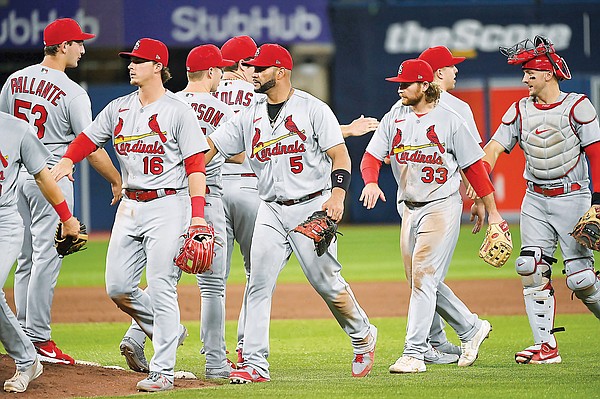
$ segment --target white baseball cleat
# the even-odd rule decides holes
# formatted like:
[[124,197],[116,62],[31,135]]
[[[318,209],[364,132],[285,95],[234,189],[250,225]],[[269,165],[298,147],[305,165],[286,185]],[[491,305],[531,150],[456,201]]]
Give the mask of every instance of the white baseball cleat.
[[168,379],[165,375],[157,372],[150,372],[147,378],[138,382],[136,387],[139,391],[154,392],[164,391],[173,389],[174,386],[172,381]]
[[41,375],[43,371],[43,367],[41,363],[37,357],[36,358],[33,365],[23,371],[17,370],[14,376],[4,382],[4,390],[7,392],[20,393],[25,392],[28,387],[29,383],[33,380],[37,378]]
[[411,356],[403,355],[392,365],[389,368],[390,373],[418,373],[426,371],[426,366],[423,360],[418,359]]
[[480,328],[474,336],[469,341],[461,343],[461,349],[462,353],[458,361],[458,366],[463,367],[469,366],[474,363],[478,356],[479,349],[484,340],[488,337],[490,332],[492,328],[491,324],[486,320],[482,320],[482,324]]
[[428,351],[424,353],[424,362],[427,364],[450,364],[458,362],[460,356],[456,354],[440,352],[439,350],[431,346]]

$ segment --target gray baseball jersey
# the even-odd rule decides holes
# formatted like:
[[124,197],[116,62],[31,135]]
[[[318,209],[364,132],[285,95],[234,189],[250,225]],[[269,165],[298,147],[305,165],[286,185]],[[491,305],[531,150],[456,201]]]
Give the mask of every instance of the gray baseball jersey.
[[64,154],[68,145],[92,120],[90,98],[83,88],[69,78],[64,72],[37,64],[25,68],[12,74],[5,83],[0,94],[0,110],[11,114],[30,123],[34,128],[39,139],[53,153],[49,165],[54,165]]
[[344,142],[339,124],[331,109],[326,104],[309,94],[295,89],[293,94],[282,107],[272,126],[269,121],[266,100],[260,100],[246,111],[241,112],[211,135],[217,149],[228,158],[245,150],[253,171],[257,174],[259,195],[262,200],[256,220],[254,236],[261,238],[253,240],[251,250],[251,270],[248,288],[247,309],[243,350],[244,366],[249,365],[265,378],[269,378],[269,331],[271,300],[278,274],[294,251],[306,277],[324,299],[339,323],[350,338],[356,355],[366,353],[374,349],[377,333],[340,273],[342,267],[337,260],[337,247],[335,242],[331,244],[326,255],[319,257],[315,253],[313,241],[302,235],[289,232],[316,210],[320,210],[323,204],[330,196],[330,184],[332,163],[325,151]]
[[[208,150],[208,146],[193,111],[189,105],[174,94],[168,91],[161,98],[145,107],[141,106],[137,92],[115,99],[105,107],[90,126],[83,131],[97,146],[102,146],[111,139],[121,168],[123,184],[123,188],[148,190],[170,188],[179,189],[187,187],[187,177],[183,162],[186,157]],[[190,126],[198,128],[197,132],[191,131]]]
[[[2,137],[0,141],[0,217],[1,223],[0,230],[0,283],[3,287],[21,248],[24,228],[16,206],[17,202],[16,192],[17,188],[17,178],[22,164],[30,174],[36,174],[44,169],[51,155],[36,137],[33,128],[26,123],[4,112],[0,112],[0,126]],[[32,365],[37,356],[36,351],[31,341],[26,335],[7,302],[2,291],[0,302],[2,317],[0,317],[0,338],[6,351],[15,361],[18,370],[22,371]]]
[[211,138],[218,150],[226,156],[230,157],[244,151],[252,169],[258,175],[258,188],[260,198],[265,201],[281,201],[297,199],[321,190],[331,188],[331,160],[325,152],[331,147],[344,143],[339,123],[331,110],[326,104],[305,92],[295,89],[292,95],[283,107],[272,128],[270,124],[265,99],[261,99],[247,110],[239,113],[230,121],[215,131]]
[[390,155],[392,170],[398,184],[397,201],[426,202],[447,197],[458,191],[461,180],[459,169],[463,169],[482,158],[484,153],[468,129],[465,121],[455,110],[440,102],[431,112],[419,118],[410,107],[396,106],[383,117],[366,150],[379,160],[383,160],[385,156]]

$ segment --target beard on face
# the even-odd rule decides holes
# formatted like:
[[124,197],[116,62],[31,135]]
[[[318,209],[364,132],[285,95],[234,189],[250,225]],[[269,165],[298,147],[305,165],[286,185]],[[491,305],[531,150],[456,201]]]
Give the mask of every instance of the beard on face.
[[425,94],[422,92],[421,92],[417,94],[412,98],[402,98],[402,104],[406,106],[413,106],[418,104],[424,96]]
[[255,92],[258,93],[265,93],[270,89],[274,87],[276,83],[276,81],[273,77],[272,79],[264,83],[257,88],[255,88]]

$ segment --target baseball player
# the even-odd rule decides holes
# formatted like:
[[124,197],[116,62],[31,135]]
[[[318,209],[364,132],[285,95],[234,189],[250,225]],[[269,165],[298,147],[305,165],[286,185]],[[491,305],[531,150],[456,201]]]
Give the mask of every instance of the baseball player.
[[[180,320],[176,288],[180,270],[173,262],[182,243],[181,236],[186,232],[190,224],[195,225],[207,225],[204,216],[205,173],[204,152],[208,147],[192,108],[179,97],[164,88],[164,83],[170,78],[167,47],[158,40],[143,38],[138,41],[131,52],[123,52],[118,55],[131,60],[128,67],[131,84],[138,87],[137,91],[112,101],[69,147],[66,153],[52,171],[55,177],[59,178],[69,173],[72,166],[97,147],[103,145],[111,139],[123,174],[124,197],[118,209],[108,248],[106,270],[106,291],[120,309],[129,314],[152,340],[155,353],[150,362],[148,377],[137,384],[137,389],[143,391],[160,391],[172,389]],[[139,289],[139,283],[145,266],[148,290]]]
[[501,48],[501,52],[508,57],[508,64],[521,65],[523,72],[522,81],[529,89],[529,96],[512,104],[503,116],[501,124],[484,150],[486,167],[492,169],[501,153],[510,151],[518,144],[525,154],[526,164],[523,176],[527,182],[527,189],[523,200],[520,219],[521,239],[521,252],[516,261],[516,271],[521,277],[526,311],[533,334],[534,344],[515,354],[516,362],[537,364],[560,363],[561,358],[554,332],[564,330],[554,327],[555,301],[551,277],[552,265],[557,260],[553,257],[559,242],[564,262],[567,287],[600,319],[600,282],[594,270],[593,252],[577,243],[569,234],[581,215],[593,204],[600,204],[600,192],[590,193],[589,184],[588,159],[592,169],[592,183],[594,188],[600,187],[600,131],[597,114],[588,98],[583,94],[561,92],[558,81],[572,78],[566,61],[555,52],[553,44],[546,37],[536,36],[533,40],[527,39],[510,48]]
[[[30,125],[4,112],[0,112],[0,121],[2,140],[0,140],[0,218],[3,222],[0,226],[0,282],[3,286],[21,248],[24,229],[22,221],[17,209],[17,180],[22,165],[33,176],[41,192],[62,221],[64,234],[78,237],[80,225],[76,218],[72,216],[64,196],[52,177],[46,165],[52,155],[35,135],[36,133]],[[17,319],[7,303],[3,290],[0,290],[1,315],[0,320],[0,339],[6,351],[15,361],[17,370],[13,377],[5,381],[4,390],[8,392],[25,392],[30,382],[41,375],[43,367],[37,357],[36,349],[19,324]]]
[[261,382],[270,380],[268,357],[271,302],[277,276],[294,251],[307,278],[327,303],[338,322],[351,339],[355,355],[352,364],[352,376],[364,377],[372,370],[377,332],[358,303],[349,286],[340,274],[341,266],[336,258],[338,248],[334,242],[321,258],[316,255],[313,241],[300,234],[289,234],[296,226],[316,210],[325,210],[334,220],[339,221],[343,214],[343,203],[350,177],[350,161],[337,120],[328,106],[314,97],[291,86],[292,58],[288,51],[276,44],[264,44],[259,49],[255,58],[245,63],[254,66],[253,82],[256,92],[266,94],[267,98],[259,101],[216,130],[208,139],[211,149],[207,155],[207,161],[218,152],[227,158],[244,151],[254,172],[258,178],[258,190],[261,201],[253,235],[262,239],[252,241],[251,252],[252,268],[249,281],[242,368],[232,371],[230,378],[231,383]]
[[[250,248],[256,217],[260,203],[257,187],[257,177],[250,167],[246,157],[242,164],[226,163],[222,165],[223,179],[223,202],[225,209],[227,228],[227,276],[230,269],[234,240],[238,242],[243,257],[246,276],[246,283],[239,317],[237,334],[238,342],[236,350],[238,363],[243,363],[242,353],[246,308],[247,291],[250,272]],[[253,66],[243,63],[253,58],[257,50],[257,45],[250,36],[236,36],[225,42],[221,48],[223,57],[235,61],[234,65],[225,67],[223,77],[214,95],[231,106],[236,113],[254,104],[258,99],[265,98],[264,93],[256,93],[252,82]],[[362,115],[347,125],[341,125],[343,137],[360,136],[376,129],[378,124],[377,119]]]
[[[464,61],[466,57],[454,57],[446,46],[434,46],[423,51],[418,58],[425,61],[433,68],[433,83],[437,84],[441,90],[439,102],[451,108],[464,118],[469,131],[480,146],[482,141],[474,120],[473,114],[469,104],[452,95],[449,91],[455,88],[458,69],[456,65]],[[429,337],[432,348],[425,353],[424,358],[425,363],[440,364],[457,362],[461,354],[460,347],[454,345],[447,340],[443,320],[436,311]],[[448,320],[458,333],[466,331],[470,326],[461,323],[464,319],[452,319]],[[481,207],[482,214],[478,215],[473,231],[475,233],[479,231],[485,216],[485,209]],[[461,169],[460,172],[465,188],[470,186]],[[447,296],[450,301],[457,297]],[[402,99],[396,104],[401,105]]]
[[427,371],[423,356],[429,348],[427,339],[436,309],[447,320],[460,320],[461,355],[458,361],[458,366],[469,366],[476,360],[480,346],[491,330],[490,322],[479,319],[456,297],[444,281],[459,234],[462,203],[458,190],[461,179],[458,170],[462,169],[485,205],[491,223],[501,222],[502,218],[496,209],[493,197],[493,187],[481,161],[483,152],[469,131],[463,118],[454,110],[438,100],[441,90],[433,82],[433,71],[428,63],[419,59],[403,61],[396,76],[386,80],[400,83],[398,92],[402,99],[402,105],[393,108],[385,115],[367,147],[360,167],[365,185],[360,198],[367,210],[373,208],[379,198],[384,199],[383,194],[377,183],[381,163],[387,155],[391,156],[392,170],[398,184],[397,200],[404,203],[402,218],[401,247],[406,276],[411,288],[406,339],[403,355],[388,369],[393,373],[414,373]]
[[[51,23],[44,29],[44,60],[39,64],[33,65],[16,72],[7,79],[0,93],[0,110],[29,122],[34,129],[38,138],[53,155],[48,162],[49,166],[56,164],[65,151],[68,145],[91,121],[91,107],[89,98],[84,89],[70,79],[65,73],[65,68],[75,68],[85,52],[83,41],[95,36],[83,32],[75,20],[64,18]],[[51,338],[51,308],[55,287],[62,262],[55,249],[53,234],[59,221],[58,217],[26,169],[22,168],[18,181],[18,209],[25,226],[24,238],[15,275],[14,291],[17,318],[25,332],[34,344],[42,361],[69,364],[74,364],[74,359],[59,349]],[[112,184],[113,205],[121,198],[121,179],[105,150],[100,150],[89,155],[88,159],[93,167]],[[69,206],[73,208],[73,185],[68,177],[58,182]]]
[[[207,379],[228,379],[232,367],[226,356],[225,331],[225,297],[227,248],[225,215],[222,198],[222,185],[221,168],[225,160],[220,156],[214,158],[207,165],[206,183],[207,187],[206,202],[206,220],[213,225],[215,232],[215,255],[210,271],[196,275],[202,298],[201,315],[201,338],[206,356],[206,370],[205,375]],[[234,111],[225,103],[214,97],[211,93],[217,89],[223,73],[221,68],[232,65],[234,61],[222,58],[221,49],[211,44],[196,47],[190,51],[186,63],[188,83],[185,89],[177,94],[182,98],[195,110],[202,131],[207,137],[218,127],[233,117]]]

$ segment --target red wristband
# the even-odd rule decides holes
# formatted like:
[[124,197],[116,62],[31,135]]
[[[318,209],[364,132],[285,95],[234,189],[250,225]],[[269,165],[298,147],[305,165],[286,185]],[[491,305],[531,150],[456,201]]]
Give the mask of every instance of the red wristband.
[[192,217],[197,217],[204,218],[204,208],[206,203],[205,198],[204,196],[192,196],[191,199]]
[[59,217],[62,223],[66,221],[72,217],[72,213],[70,211],[66,202],[64,199],[61,203],[54,205],[53,206]]
[[483,165],[485,169],[489,176],[490,172],[491,174],[492,168],[490,164],[490,163],[484,160],[482,160]]

